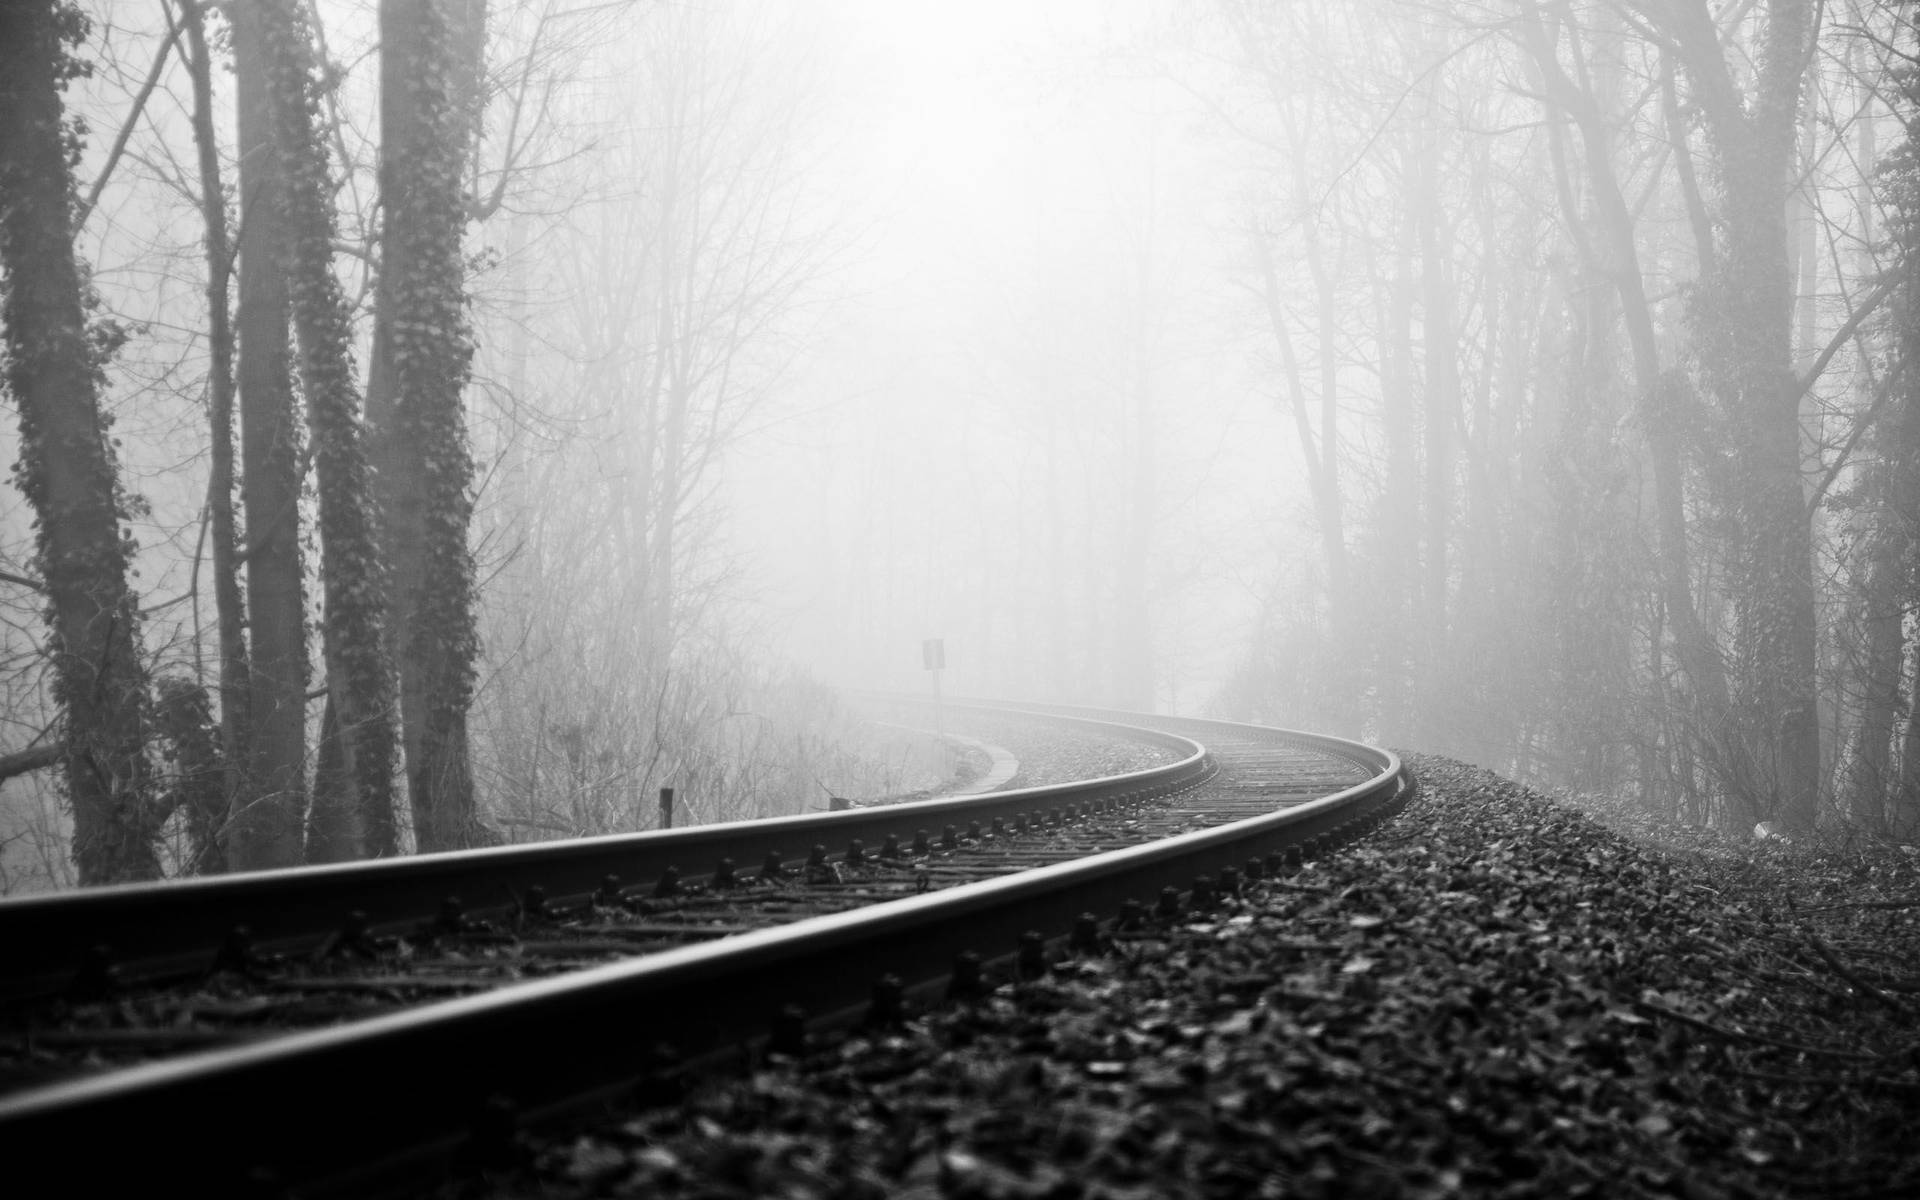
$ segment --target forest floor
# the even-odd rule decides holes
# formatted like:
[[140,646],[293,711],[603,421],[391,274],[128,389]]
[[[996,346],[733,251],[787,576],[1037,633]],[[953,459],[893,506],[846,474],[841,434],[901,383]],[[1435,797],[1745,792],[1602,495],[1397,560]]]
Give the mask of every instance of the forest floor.
[[442,1196],[852,1197],[1155,1200],[1164,1197],[1460,1196],[1911,1197],[1920,1194],[1920,862],[1897,848],[1839,850],[1736,841],[1590,814],[1454,760],[1414,756],[1422,796],[1377,835],[1270,882],[970,1003],[921,1014],[898,1028],[823,1040],[807,1055],[700,1082],[666,1102],[611,1109],[522,1142],[517,1162],[447,1182]]

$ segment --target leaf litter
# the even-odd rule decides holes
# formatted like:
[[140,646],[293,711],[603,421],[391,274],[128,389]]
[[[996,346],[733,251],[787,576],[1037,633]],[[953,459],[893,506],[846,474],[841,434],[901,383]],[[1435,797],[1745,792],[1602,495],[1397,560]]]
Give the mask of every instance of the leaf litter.
[[1897,848],[1750,845],[1649,822],[1623,809],[1590,813],[1450,759],[1411,755],[1422,796],[1376,836],[1152,930],[1153,954],[1131,941],[975,1001],[918,1014],[901,1027],[820,1040],[804,1057],[771,1057],[751,1071],[693,1082],[671,1100],[583,1115],[566,1129],[522,1135],[515,1160],[445,1182],[441,1197],[744,1197],[996,1200],[1132,1200],[1156,1197],[1888,1197],[1920,1195],[1920,1159],[1910,1140],[1920,1109],[1920,866]]

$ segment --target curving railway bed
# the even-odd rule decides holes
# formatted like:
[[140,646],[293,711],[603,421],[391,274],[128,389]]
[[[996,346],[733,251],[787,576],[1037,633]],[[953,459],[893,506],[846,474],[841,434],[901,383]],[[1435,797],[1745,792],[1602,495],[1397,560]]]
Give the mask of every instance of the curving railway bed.
[[[1409,800],[1414,782],[1391,753],[1336,739],[1227,723],[1039,706],[995,706],[1031,719],[1115,732],[1174,751],[1176,762],[1107,779],[774,820],[1,902],[0,1038],[15,1069],[0,1084],[0,1154],[13,1163],[47,1161],[79,1195],[173,1180],[198,1192],[351,1193],[432,1169],[450,1154],[484,1152],[520,1122],[635,1087],[696,1060],[798,1044],[808,1024],[889,1017],[920,999],[977,992],[1010,973],[1039,971],[1060,947],[1096,944],[1104,930],[1193,903],[1372,827]],[[58,1015],[80,1004],[117,1009],[127,1045],[160,1060],[101,1072],[101,1037],[80,1057],[62,1053]],[[245,1019],[278,1008],[263,1032],[247,1034]],[[301,1013],[330,1025],[289,1033]]]

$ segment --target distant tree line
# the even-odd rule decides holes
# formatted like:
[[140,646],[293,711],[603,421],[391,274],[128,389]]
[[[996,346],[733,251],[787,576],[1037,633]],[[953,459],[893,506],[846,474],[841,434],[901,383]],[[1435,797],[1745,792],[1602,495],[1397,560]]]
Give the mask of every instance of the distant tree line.
[[1920,836],[1920,710],[1916,710],[1920,419],[1915,414],[1915,6],[1905,0],[1710,5],[1706,0],[1513,0],[1470,7],[1420,3],[1283,6],[1220,0],[1196,36],[1215,39],[1232,68],[1206,80],[1229,135],[1272,166],[1248,221],[1249,286],[1267,328],[1278,397],[1294,413],[1320,546],[1316,591],[1305,605],[1277,590],[1253,657],[1220,700],[1226,709],[1330,726],[1465,756],[1573,789],[1633,793],[1657,811],[1736,825],[1846,823],[1876,835]]

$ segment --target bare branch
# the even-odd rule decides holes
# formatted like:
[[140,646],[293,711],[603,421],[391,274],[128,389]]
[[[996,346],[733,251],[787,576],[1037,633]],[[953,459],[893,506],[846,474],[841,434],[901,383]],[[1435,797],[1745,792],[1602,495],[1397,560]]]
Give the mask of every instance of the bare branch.
[[1807,502],[1808,513],[1817,510],[1832,485],[1867,431],[1879,417],[1892,393],[1894,383],[1900,376],[1910,360],[1901,359],[1881,380],[1866,411],[1856,419],[1846,441],[1825,471]]
[[1884,281],[1856,307],[1809,367],[1797,380],[1796,400],[1808,391],[1828,366],[1841,347],[1851,339],[1863,321],[1875,311],[1894,291],[1893,281]]
[[0,756],[0,783],[15,776],[41,770],[58,764],[65,755],[65,745],[58,743],[49,743],[6,754]]
[[75,215],[74,224],[76,229],[83,227],[97,204],[104,189],[125,149],[134,127],[143,114],[147,102],[157,85],[168,58],[181,33],[180,26],[174,22],[171,9],[166,9],[168,33],[129,112],[118,133],[99,175],[94,182],[85,200]]

